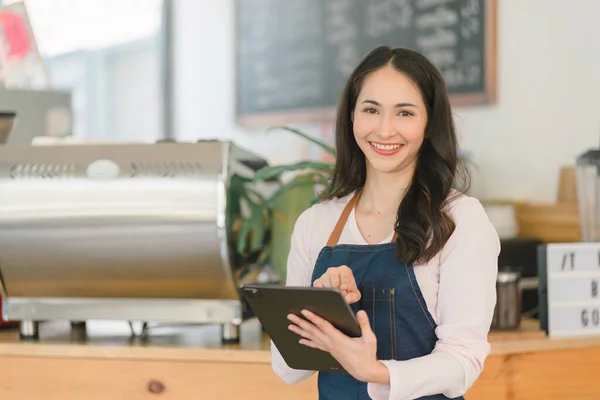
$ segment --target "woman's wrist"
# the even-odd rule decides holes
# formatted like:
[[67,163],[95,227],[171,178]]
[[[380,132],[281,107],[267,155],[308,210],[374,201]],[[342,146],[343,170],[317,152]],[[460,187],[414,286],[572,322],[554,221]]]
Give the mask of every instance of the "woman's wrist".
[[386,385],[390,385],[390,380],[389,371],[387,367],[381,361],[377,361],[373,365],[371,373],[368,382]]

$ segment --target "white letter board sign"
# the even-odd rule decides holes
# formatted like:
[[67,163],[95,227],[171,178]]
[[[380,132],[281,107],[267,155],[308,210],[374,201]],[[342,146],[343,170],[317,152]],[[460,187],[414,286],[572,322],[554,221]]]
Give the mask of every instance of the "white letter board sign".
[[600,243],[594,242],[558,243],[540,245],[538,249],[538,263],[540,318],[541,325],[551,338],[575,337],[600,335]]

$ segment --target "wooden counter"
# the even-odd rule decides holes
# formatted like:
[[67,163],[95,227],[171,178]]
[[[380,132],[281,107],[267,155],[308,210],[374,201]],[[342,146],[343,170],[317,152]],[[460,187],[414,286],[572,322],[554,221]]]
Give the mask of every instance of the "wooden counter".
[[[301,384],[290,386],[284,384],[273,373],[270,366],[269,342],[256,321],[248,321],[242,327],[242,344],[221,346],[218,326],[157,326],[152,328],[148,342],[129,338],[129,326],[123,322],[102,323],[93,321],[88,324],[88,337],[81,337],[81,332],[71,332],[68,323],[53,322],[40,325],[41,342],[19,342],[17,330],[0,331],[0,399],[14,400],[103,399],[228,399],[316,399],[316,375]],[[469,400],[524,399],[600,399],[600,338],[568,340],[548,340],[534,323],[526,320],[519,332],[491,333],[492,352],[481,377],[465,397]]]

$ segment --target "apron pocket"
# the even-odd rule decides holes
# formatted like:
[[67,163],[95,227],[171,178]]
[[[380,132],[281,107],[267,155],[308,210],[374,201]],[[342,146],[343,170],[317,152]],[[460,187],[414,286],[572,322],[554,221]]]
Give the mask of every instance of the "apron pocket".
[[371,327],[377,338],[377,360],[395,360],[397,356],[396,335],[395,288],[386,288],[376,285],[365,285],[360,288],[361,293],[360,308],[364,310],[368,315]]

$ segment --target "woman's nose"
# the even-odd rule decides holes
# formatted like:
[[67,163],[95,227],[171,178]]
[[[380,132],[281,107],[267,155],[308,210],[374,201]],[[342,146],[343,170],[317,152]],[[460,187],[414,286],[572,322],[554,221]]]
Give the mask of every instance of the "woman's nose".
[[382,122],[380,126],[380,130],[379,134],[383,140],[384,139],[390,138],[396,135],[396,131],[392,119],[387,117],[383,117]]

